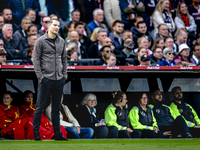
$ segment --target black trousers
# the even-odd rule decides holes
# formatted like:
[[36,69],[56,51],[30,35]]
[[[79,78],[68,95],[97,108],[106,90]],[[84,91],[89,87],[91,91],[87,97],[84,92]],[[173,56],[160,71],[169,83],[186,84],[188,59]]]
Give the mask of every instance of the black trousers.
[[196,138],[200,137],[200,128],[189,128],[191,135]]
[[141,133],[141,138],[165,138],[163,134],[163,132],[159,131],[157,132],[159,133],[156,133],[152,130],[148,130],[144,129],[146,130],[140,130],[138,129],[134,131],[141,132],[140,135]]
[[127,130],[122,130],[118,131],[117,127],[113,126],[109,126],[111,127],[108,127],[109,131],[109,136],[107,137],[112,138],[140,138],[141,136],[141,132],[137,130],[132,130],[134,131],[130,134]]
[[181,133],[182,137],[184,137],[186,133],[189,133],[190,131],[187,126],[185,122],[185,121],[182,116],[178,116],[173,122],[171,125],[172,126],[167,126],[159,127],[159,128],[162,132],[171,131],[172,133],[172,137],[177,137],[177,135]]
[[93,127],[94,133],[93,137],[98,138],[107,138],[108,134],[108,127],[104,125],[96,127]]
[[37,139],[39,139],[40,135],[39,134],[39,129],[41,121],[41,116],[44,111],[45,107],[45,105],[49,96],[51,95],[51,103],[52,108],[51,115],[54,132],[55,137],[57,136],[61,136],[60,125],[60,116],[59,112],[61,109],[61,99],[63,92],[63,87],[65,83],[65,79],[63,78],[59,80],[52,80],[45,78],[44,77],[42,81],[38,83],[37,100],[34,114],[33,121],[34,138]]

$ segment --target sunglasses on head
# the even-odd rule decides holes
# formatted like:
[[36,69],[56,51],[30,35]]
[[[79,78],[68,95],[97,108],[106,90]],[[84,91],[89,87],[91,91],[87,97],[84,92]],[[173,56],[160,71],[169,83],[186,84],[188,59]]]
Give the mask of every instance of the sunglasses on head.
[[103,32],[107,32],[107,30],[103,29],[99,29],[98,33]]

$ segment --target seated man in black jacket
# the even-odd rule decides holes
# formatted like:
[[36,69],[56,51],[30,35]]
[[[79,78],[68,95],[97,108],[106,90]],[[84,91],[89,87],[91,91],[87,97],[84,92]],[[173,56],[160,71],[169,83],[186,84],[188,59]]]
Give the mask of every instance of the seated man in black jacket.
[[26,56],[23,56],[24,52],[23,52],[24,50],[21,43],[20,43],[19,39],[13,36],[13,32],[12,25],[10,24],[5,24],[2,29],[3,37],[4,47],[6,51],[8,54],[7,58],[8,60],[17,59],[21,59]]
[[97,34],[97,41],[93,43],[92,44],[89,49],[88,52],[89,59],[90,58],[101,58],[102,56],[100,50],[102,48],[103,44],[103,41],[106,37],[107,39],[107,30],[103,29],[99,29],[98,33]]
[[153,103],[152,105],[149,105],[153,110],[154,115],[157,121],[157,124],[159,128],[163,133],[165,136],[169,136],[172,135],[173,137],[177,137],[177,135],[181,133],[181,136],[187,138],[191,138],[192,136],[191,137],[190,131],[187,126],[182,116],[180,116],[176,117],[172,109],[168,106],[164,104],[163,105],[162,98],[162,94],[160,90],[155,90],[152,95]]
[[121,51],[114,51],[115,54],[118,60],[120,60],[120,65],[125,65],[126,61],[126,58],[134,58],[135,56],[134,47],[134,43],[132,39],[133,38],[128,38],[124,40],[124,46],[125,48]]
[[100,60],[95,62],[95,65],[97,65],[101,66],[105,63],[104,56],[106,53],[111,53],[114,51],[110,49],[112,48],[111,47],[107,45],[103,46],[100,50],[101,52],[101,56]]
[[85,36],[84,33],[85,29],[84,27],[84,23],[80,21],[81,22],[76,22],[74,26],[75,31],[79,34],[79,41],[81,45],[80,46],[80,50],[82,54],[85,54],[81,56],[83,57],[81,58],[88,58],[88,50],[89,48],[92,44],[92,42],[89,37]]

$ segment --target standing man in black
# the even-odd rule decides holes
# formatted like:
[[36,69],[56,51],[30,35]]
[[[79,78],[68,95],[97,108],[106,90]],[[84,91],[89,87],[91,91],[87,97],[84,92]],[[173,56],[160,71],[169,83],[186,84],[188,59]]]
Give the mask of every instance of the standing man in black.
[[48,32],[46,33],[37,40],[34,47],[33,58],[34,69],[36,74],[39,81],[36,106],[34,114],[33,122],[34,138],[36,140],[40,140],[39,128],[41,120],[41,114],[43,113],[46,102],[49,96],[51,95],[52,110],[51,114],[55,140],[66,140],[62,135],[60,128],[60,120],[59,113],[61,106],[61,100],[63,89],[64,84],[67,77],[67,60],[65,46],[65,40],[60,37],[57,34],[59,30],[60,22],[56,19],[51,19],[48,24]]

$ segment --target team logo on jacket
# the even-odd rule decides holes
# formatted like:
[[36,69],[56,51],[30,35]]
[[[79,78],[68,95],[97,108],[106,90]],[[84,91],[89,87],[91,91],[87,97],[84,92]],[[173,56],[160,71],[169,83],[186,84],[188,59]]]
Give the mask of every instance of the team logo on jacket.
[[117,116],[121,116],[122,114],[123,113],[119,112],[118,111]]
[[178,112],[183,113],[183,110],[181,109],[178,110],[180,111]]
[[159,113],[160,113],[160,109],[156,109],[156,112]]
[[145,116],[145,113],[143,112],[140,113],[142,114],[140,115]]

